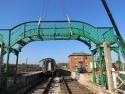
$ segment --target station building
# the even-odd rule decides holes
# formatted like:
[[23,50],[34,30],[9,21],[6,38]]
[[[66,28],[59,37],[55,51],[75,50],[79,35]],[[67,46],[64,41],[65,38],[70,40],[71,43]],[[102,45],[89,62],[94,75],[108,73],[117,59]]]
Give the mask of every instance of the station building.
[[84,69],[88,72],[91,72],[92,70],[92,65],[91,67],[92,63],[92,58],[91,54],[81,52],[77,53],[73,53],[67,57],[69,57],[69,65],[70,71],[73,71],[75,67],[83,68]]

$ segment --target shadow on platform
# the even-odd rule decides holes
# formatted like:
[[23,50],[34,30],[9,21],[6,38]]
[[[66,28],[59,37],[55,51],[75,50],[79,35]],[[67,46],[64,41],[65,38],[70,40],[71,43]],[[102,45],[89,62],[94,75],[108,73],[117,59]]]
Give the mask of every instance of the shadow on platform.
[[58,77],[65,76],[71,76],[71,72],[66,70],[58,69],[56,72],[56,76]]

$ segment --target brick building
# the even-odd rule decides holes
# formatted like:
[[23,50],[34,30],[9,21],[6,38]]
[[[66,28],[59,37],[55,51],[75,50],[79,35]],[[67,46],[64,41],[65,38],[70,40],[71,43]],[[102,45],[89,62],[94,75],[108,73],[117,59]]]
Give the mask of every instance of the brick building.
[[92,59],[91,54],[81,52],[79,53],[73,53],[70,55],[69,56],[69,63],[70,71],[73,71],[75,67],[76,66],[86,69],[86,71],[91,72],[91,65]]

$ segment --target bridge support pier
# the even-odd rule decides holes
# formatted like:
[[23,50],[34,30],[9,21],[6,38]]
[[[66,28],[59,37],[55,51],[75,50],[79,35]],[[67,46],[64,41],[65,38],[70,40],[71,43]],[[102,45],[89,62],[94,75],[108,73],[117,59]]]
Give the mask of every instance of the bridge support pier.
[[106,67],[107,81],[108,85],[108,89],[112,94],[114,91],[113,81],[112,72],[112,64],[111,57],[110,48],[110,44],[107,42],[105,42],[103,43],[104,49],[105,61]]

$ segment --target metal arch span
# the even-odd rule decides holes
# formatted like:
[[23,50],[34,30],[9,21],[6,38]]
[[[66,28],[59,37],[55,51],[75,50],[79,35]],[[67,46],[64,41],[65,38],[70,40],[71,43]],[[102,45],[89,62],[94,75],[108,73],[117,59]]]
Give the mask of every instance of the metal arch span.
[[[20,24],[16,26],[11,29],[2,29],[0,30],[0,34],[1,34],[3,38],[2,39],[5,44],[5,47],[8,48],[14,48],[12,47],[16,44],[19,44],[21,48],[22,47],[24,46],[28,43],[32,41],[39,40],[79,40],[83,42],[89,46],[91,46],[90,42],[92,42],[96,44],[101,44],[105,41],[107,41],[111,43],[112,44],[116,43],[116,39],[113,28],[111,27],[96,27],[84,22],[78,21],[71,21],[70,23],[67,21],[41,21],[40,25],[38,25],[38,21],[32,21],[28,22],[25,22]],[[7,52],[7,49],[6,50]]]

